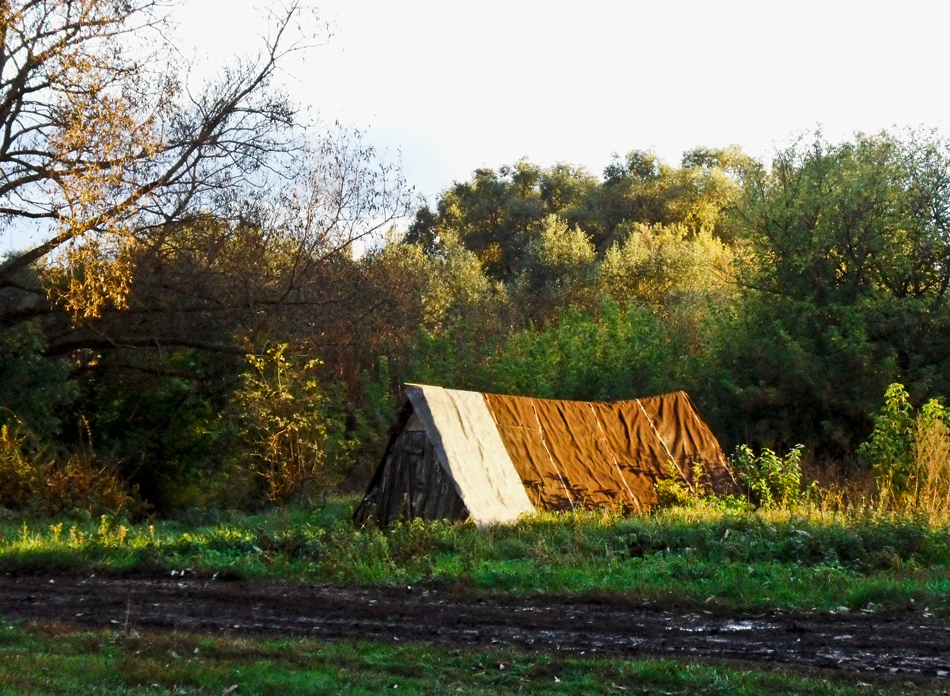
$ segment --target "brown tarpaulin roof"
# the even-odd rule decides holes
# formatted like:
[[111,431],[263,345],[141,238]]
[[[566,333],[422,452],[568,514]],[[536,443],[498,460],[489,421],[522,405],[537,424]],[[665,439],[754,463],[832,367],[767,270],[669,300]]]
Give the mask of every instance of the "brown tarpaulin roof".
[[621,402],[578,402],[483,394],[504,445],[534,505],[549,510],[570,509],[574,507],[621,505],[639,509],[656,502],[655,482],[670,477],[670,466],[693,486],[696,465],[702,466],[714,491],[731,492],[734,483],[717,440],[698,416],[685,391]]

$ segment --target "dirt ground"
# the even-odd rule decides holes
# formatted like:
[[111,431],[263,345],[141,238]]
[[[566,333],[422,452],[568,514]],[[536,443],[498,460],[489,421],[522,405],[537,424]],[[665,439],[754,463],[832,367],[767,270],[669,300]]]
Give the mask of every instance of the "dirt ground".
[[0,576],[0,618],[65,622],[81,626],[139,630],[171,630],[273,636],[311,636],[323,639],[346,638],[386,641],[419,641],[449,646],[509,647],[628,657],[657,656],[755,664],[854,675],[876,675],[950,683],[950,621],[906,613],[897,615],[754,613],[688,610],[655,606],[615,598],[487,597],[415,587],[389,588],[343,588],[287,583],[262,583],[182,576],[154,579]]

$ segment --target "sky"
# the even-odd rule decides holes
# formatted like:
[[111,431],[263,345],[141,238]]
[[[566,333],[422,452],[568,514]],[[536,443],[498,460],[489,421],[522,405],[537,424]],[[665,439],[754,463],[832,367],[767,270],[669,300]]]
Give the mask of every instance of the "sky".
[[[540,2],[533,0],[482,0],[470,3],[422,0],[325,0],[317,5],[320,20],[331,24],[333,34],[325,43],[287,61],[280,78],[294,99],[320,119],[368,129],[369,138],[393,160],[400,156],[409,179],[433,204],[439,192],[470,177],[475,169],[513,163],[522,157],[542,166],[569,161],[600,175],[613,154],[649,148],[673,164],[691,147],[737,145],[763,159],[798,134],[820,126],[832,141],[893,126],[934,126],[946,132],[950,101],[943,33],[950,20],[950,3],[905,0],[900,5],[836,0],[785,2],[707,0]],[[200,65],[213,65],[261,44],[264,11],[252,0],[190,0],[176,13],[181,40]]]
[[[495,168],[526,158],[543,167],[566,161],[600,175],[614,153],[651,149],[672,164],[691,147],[738,145],[763,161],[797,135],[820,126],[831,141],[891,127],[936,127],[950,137],[950,94],[944,32],[950,21],[950,2],[911,0],[889,4],[838,0],[783,2],[760,0],[589,0],[557,3],[532,0],[300,0],[311,3],[300,31],[322,35],[313,47],[285,59],[277,80],[310,117],[362,129],[390,162],[400,160],[408,179],[433,207],[440,192],[484,167]],[[192,79],[199,80],[242,55],[255,55],[272,25],[266,16],[287,6],[285,0],[181,0],[173,14],[176,44],[193,64]],[[23,240],[7,232],[2,247],[14,248]]]

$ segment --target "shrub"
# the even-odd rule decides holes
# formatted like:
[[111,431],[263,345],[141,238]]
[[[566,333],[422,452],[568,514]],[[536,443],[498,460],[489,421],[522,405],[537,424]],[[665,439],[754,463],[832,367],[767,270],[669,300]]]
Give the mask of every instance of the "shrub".
[[649,309],[632,305],[625,309],[612,302],[606,302],[595,317],[575,307],[562,310],[557,322],[541,329],[529,328],[512,334],[490,361],[491,388],[510,393],[546,398],[593,400],[629,399],[633,396],[660,393],[673,389],[681,357],[665,324]]
[[282,344],[259,356],[248,356],[249,369],[243,374],[243,383],[235,398],[241,424],[241,434],[246,438],[253,469],[265,482],[269,499],[280,506],[306,488],[325,490],[336,481],[336,471],[329,463],[331,451],[340,460],[351,447],[342,436],[342,423],[334,415],[316,374],[320,361],[310,360],[302,364],[288,352],[288,345]]
[[656,482],[654,487],[657,495],[656,508],[687,506],[698,502],[699,497],[695,489],[691,489],[671,465],[667,467],[669,476]]
[[0,328],[0,422],[14,425],[21,422],[32,432],[46,440],[60,434],[62,426],[59,416],[64,408],[69,406],[77,397],[77,387],[75,381],[69,378],[70,366],[69,361],[49,359],[44,356],[46,341],[42,331],[37,323],[30,322],[13,328]]
[[886,389],[884,406],[874,417],[874,429],[869,439],[859,447],[858,453],[871,467],[883,500],[890,498],[897,500],[904,496],[912,487],[914,464],[913,460],[914,418],[913,409],[909,401],[909,395],[901,384],[893,383]]
[[667,477],[657,481],[654,487],[657,496],[654,511],[677,507],[687,507],[722,513],[730,512],[734,513],[747,512],[751,510],[749,502],[732,494],[723,496],[718,495],[714,492],[703,465],[698,463],[693,466],[693,486],[688,483],[674,463],[671,461],[666,464]]
[[354,466],[349,474],[346,488],[362,492],[388,442],[394,416],[397,411],[397,402],[391,389],[390,364],[388,358],[382,355],[379,359],[378,373],[375,380],[366,370],[361,375],[363,391],[362,406],[354,412],[355,428]]
[[731,460],[733,470],[739,483],[746,491],[751,502],[758,506],[769,508],[774,507],[787,507],[798,502],[801,494],[801,457],[804,446],[798,445],[793,448],[783,457],[766,448],[757,455],[746,445],[740,445]]

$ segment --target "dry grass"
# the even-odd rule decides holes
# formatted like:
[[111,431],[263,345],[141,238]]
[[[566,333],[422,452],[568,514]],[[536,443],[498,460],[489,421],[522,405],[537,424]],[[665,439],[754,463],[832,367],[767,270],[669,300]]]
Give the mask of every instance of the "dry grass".
[[57,515],[78,508],[97,514],[122,510],[133,512],[140,510],[141,506],[135,495],[120,479],[114,467],[101,462],[90,447],[68,455],[53,452],[41,444],[29,433],[17,426],[4,425],[0,430],[0,502],[7,509],[40,516]]
[[914,428],[916,483],[914,494],[914,505],[932,519],[950,520],[950,434],[946,421],[941,417],[929,417],[925,411],[917,417]]

